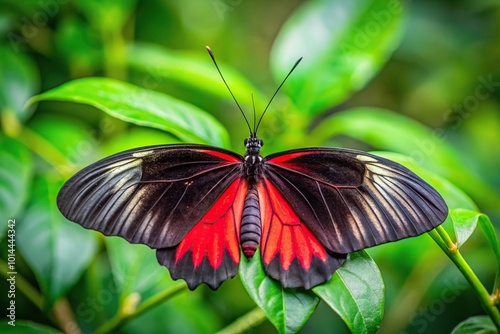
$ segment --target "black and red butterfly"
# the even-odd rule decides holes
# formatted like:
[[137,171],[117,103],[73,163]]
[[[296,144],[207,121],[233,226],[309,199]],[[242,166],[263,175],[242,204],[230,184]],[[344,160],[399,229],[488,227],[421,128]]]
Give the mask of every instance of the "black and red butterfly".
[[143,243],[156,250],[158,261],[169,269],[172,278],[185,280],[191,290],[204,283],[216,290],[224,280],[236,276],[241,257],[251,258],[259,248],[265,272],[286,287],[303,287],[307,289],[327,281],[345,260],[348,253],[376,245],[424,233],[441,224],[447,216],[447,206],[437,191],[408,169],[392,161],[360,151],[336,148],[310,148],[290,150],[263,157],[259,153],[263,144],[256,132],[265,111],[245,142],[246,152],[244,156],[228,150],[204,145],[188,144],[144,147],[115,154],[86,167],[65,183],[57,198],[58,207],[65,217],[87,228],[99,231],[106,235],[120,236],[133,243]]

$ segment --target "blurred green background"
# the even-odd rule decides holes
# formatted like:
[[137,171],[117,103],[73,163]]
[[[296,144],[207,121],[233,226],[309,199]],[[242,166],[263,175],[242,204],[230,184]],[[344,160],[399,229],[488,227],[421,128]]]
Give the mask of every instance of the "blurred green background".
[[[194,142],[224,146],[241,153],[248,129],[206,53],[205,44],[211,47],[228,82],[251,120],[253,93],[258,115],[297,58],[305,57],[267,113],[258,134],[265,142],[264,155],[280,150],[319,145],[394,152],[410,157],[433,177],[440,177],[452,183],[443,194],[450,208],[462,207],[487,213],[497,228],[500,220],[500,4],[496,1],[335,1],[189,0],[185,1],[41,0],[3,0],[0,5],[0,90],[1,132],[0,173],[1,260],[7,260],[6,219],[16,218],[17,320],[26,319],[63,331],[77,333],[73,320],[83,332],[91,332],[115,314],[117,306],[135,290],[145,299],[173,286],[166,270],[155,263],[154,252],[142,246],[131,246],[118,238],[103,238],[63,219],[55,207],[55,195],[63,181],[84,166],[114,152],[150,144]],[[449,333],[461,320],[484,312],[462,276],[427,235],[367,250],[380,268],[386,285],[385,316],[380,333]],[[214,292],[204,286],[193,292],[184,292],[126,324],[120,332],[211,333],[223,328],[255,307],[237,277]],[[476,232],[461,250],[481,280],[489,290],[495,276],[494,256],[483,236]],[[323,303],[300,332],[307,333],[348,333],[346,325]],[[134,104],[134,110],[145,110],[161,118],[145,121],[142,114],[127,118],[118,115],[122,107]],[[275,331],[268,321],[251,330],[256,334]],[[0,309],[5,310],[8,302],[3,295],[8,286],[2,278]],[[74,81],[87,76],[120,80]],[[190,103],[181,115],[178,100]],[[164,95],[175,98],[173,103],[162,105]],[[29,104],[25,106],[29,98],[45,91]],[[36,290],[27,293],[23,284]]]

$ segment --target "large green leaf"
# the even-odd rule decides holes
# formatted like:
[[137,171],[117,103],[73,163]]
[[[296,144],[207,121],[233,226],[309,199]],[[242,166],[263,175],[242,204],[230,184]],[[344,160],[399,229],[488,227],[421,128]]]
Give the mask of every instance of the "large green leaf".
[[[25,147],[15,140],[0,135],[0,145],[2,149],[0,152],[0,217],[4,217],[4,219],[15,219],[20,210],[24,205],[27,199],[32,176],[33,165],[30,152]],[[0,223],[0,237],[4,236],[4,232],[7,227],[7,222],[5,221]]]
[[31,115],[32,108],[28,108],[24,109],[24,105],[32,95],[34,95],[38,89],[39,82],[37,70],[32,61],[23,54],[15,53],[9,49],[0,47],[0,111],[2,113],[14,113],[18,119],[24,121]]
[[[224,312],[221,311],[206,299],[206,295],[199,293],[183,293],[150,309],[146,312],[134,318],[123,326],[120,332],[133,334],[140,333],[164,333],[187,334],[197,334],[214,333],[222,326],[221,321]],[[157,292],[166,285],[161,283],[156,286]]]
[[458,324],[452,331],[451,334],[498,334],[497,330],[491,319],[487,316],[475,316],[467,319]]
[[469,162],[453,147],[446,140],[446,135],[438,130],[434,131],[411,119],[393,112],[384,109],[367,107],[361,107],[339,112],[325,119],[313,131],[310,138],[313,145],[323,145],[331,137],[337,135],[346,135],[366,142],[376,148],[400,153],[411,157],[419,164],[453,182],[468,193],[475,199],[479,200],[487,206],[496,207],[498,195],[492,187],[483,181],[481,177],[473,173],[467,166]]
[[324,284],[314,287],[313,291],[335,311],[344,321],[352,333],[376,333],[381,323],[384,311],[384,284],[379,270],[375,263],[367,253],[363,251],[349,254],[347,261],[336,272],[329,281]]
[[31,141],[36,142],[37,154],[46,160],[51,162],[62,175],[71,175],[78,169],[85,165],[98,159],[98,148],[102,141],[104,136],[110,134],[105,131],[111,131],[111,129],[105,128],[93,129],[83,122],[59,115],[41,113],[37,117],[30,121],[29,125],[32,135]]
[[160,282],[170,282],[169,286],[176,284],[170,278],[168,270],[160,265],[156,259],[155,251],[144,245],[134,245],[119,237],[107,237],[105,240],[108,251],[109,258],[116,284],[122,293],[123,298],[134,291],[142,295],[148,292],[152,289]]
[[95,107],[118,119],[139,125],[153,127],[167,131],[188,142],[201,143],[227,147],[229,139],[227,131],[217,120],[207,113],[188,103],[173,98],[165,94],[146,89],[113,79],[93,77],[73,80],[36,96],[30,99],[29,103],[33,103],[46,100],[68,101],[90,105]]
[[275,326],[279,333],[296,333],[304,325],[318,305],[319,299],[312,292],[299,289],[284,289],[279,282],[272,279],[265,273],[262,265],[260,256],[256,253],[251,260],[242,259],[239,272],[242,282],[250,296],[263,311],[271,322]]
[[[143,79],[143,84],[153,89],[165,82],[169,82],[174,81],[203,92],[207,92],[221,98],[228,99],[233,104],[232,98],[212,61],[207,53],[195,52],[187,52],[173,51],[160,46],[143,43],[135,43],[129,46],[127,55],[129,65],[146,73]],[[240,103],[252,106],[251,94],[253,93],[256,104],[256,109],[261,110],[261,104],[264,100],[258,89],[253,85],[241,74],[234,69],[222,63],[218,63],[222,72],[231,89]]]
[[56,194],[61,185],[60,182],[40,178],[36,180],[32,192],[32,196],[27,210],[16,224],[18,241],[16,244],[20,252],[35,274],[46,299],[46,307],[50,308],[56,300],[65,294],[67,290],[75,284],[83,271],[92,259],[97,249],[95,234],[65,219],[56,208]]
[[[172,281],[167,269],[159,264],[155,255],[155,251],[144,245],[134,245],[119,237],[106,237],[105,240],[110,263],[122,306],[127,297],[136,292],[140,295],[139,305],[151,298],[156,298],[163,293],[172,289],[179,291],[184,287],[187,292],[187,286],[181,281]],[[152,332],[161,332],[168,328],[168,332],[183,333],[198,333],[213,332],[220,326],[217,317],[199,294],[174,294],[169,297],[177,296],[171,301],[157,305],[153,309],[134,319],[124,327],[125,332],[135,333],[145,328]],[[204,312],[198,312],[201,308]],[[169,299],[165,298],[165,302]]]
[[379,1],[365,0],[344,1],[340,0],[315,0],[306,2],[289,18],[278,35],[271,54],[271,67],[277,80],[282,80],[293,64],[300,57],[305,57],[299,67],[286,84],[284,88],[299,109],[306,113],[317,113],[341,102],[354,92],[360,89],[381,69],[400,42],[403,30],[402,6],[398,1],[386,0]]

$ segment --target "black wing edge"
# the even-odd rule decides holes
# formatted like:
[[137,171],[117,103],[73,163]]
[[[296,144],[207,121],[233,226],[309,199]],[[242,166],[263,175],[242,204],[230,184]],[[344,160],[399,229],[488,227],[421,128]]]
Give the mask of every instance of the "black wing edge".
[[280,264],[280,260],[278,256],[274,257],[268,265],[262,263],[267,274],[274,279],[280,281],[284,288],[304,288],[308,290],[315,286],[324,283],[329,280],[337,269],[345,262],[347,255],[345,254],[334,254],[327,251],[327,258],[325,263],[316,257],[312,257],[311,267],[307,270],[302,267],[297,258],[293,259],[289,267],[286,271]]
[[167,267],[173,280],[183,279],[187,284],[190,290],[196,289],[200,284],[204,283],[212,290],[217,290],[224,281],[228,279],[233,278],[237,275],[239,264],[234,262],[229,254],[224,254],[222,263],[216,268],[211,265],[207,257],[204,258],[198,267],[193,267],[193,263],[190,259],[191,255],[191,251],[189,251],[176,263],[175,259],[176,247],[159,249],[156,252],[158,262],[163,266]]

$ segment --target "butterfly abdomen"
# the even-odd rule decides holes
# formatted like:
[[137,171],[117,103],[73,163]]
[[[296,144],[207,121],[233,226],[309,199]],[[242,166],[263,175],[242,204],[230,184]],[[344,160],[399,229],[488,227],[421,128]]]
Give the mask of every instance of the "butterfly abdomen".
[[260,210],[257,190],[254,188],[250,188],[246,194],[240,228],[240,245],[246,258],[251,258],[254,254],[260,243],[261,233],[261,229]]

